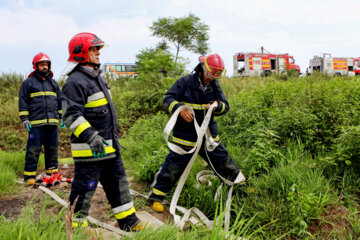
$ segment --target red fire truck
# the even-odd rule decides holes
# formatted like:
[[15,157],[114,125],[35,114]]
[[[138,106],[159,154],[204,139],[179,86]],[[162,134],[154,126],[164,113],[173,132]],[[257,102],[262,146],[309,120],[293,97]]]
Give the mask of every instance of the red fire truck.
[[348,75],[359,75],[360,73],[360,58],[335,57],[331,57],[331,53],[324,53],[322,57],[316,56],[314,56],[314,58],[310,60],[309,64],[310,72],[312,72],[316,71],[325,73],[331,75],[337,75],[341,76]]
[[275,54],[267,52],[262,46],[261,48],[261,52],[244,52],[236,53],[233,58],[234,72],[234,76],[269,76],[273,73],[283,73],[287,70],[293,70],[296,74],[300,74],[300,67],[297,65],[295,65],[295,61],[293,57],[287,53],[283,54]]

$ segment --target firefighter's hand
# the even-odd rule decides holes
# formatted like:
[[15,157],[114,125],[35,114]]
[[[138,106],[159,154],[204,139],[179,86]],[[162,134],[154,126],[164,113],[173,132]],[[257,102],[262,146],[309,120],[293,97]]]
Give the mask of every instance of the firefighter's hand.
[[104,144],[109,145],[105,140],[104,138],[99,135],[96,135],[93,140],[89,143],[90,148],[94,157],[96,158],[105,157],[106,155],[105,147]]
[[24,127],[29,133],[31,128],[32,128],[31,124],[29,120],[26,120],[22,123]]
[[180,114],[183,119],[187,122],[191,122],[193,119],[194,118],[192,114],[188,109],[185,109],[181,111]]
[[209,103],[204,107],[207,109],[209,109],[211,105],[215,103],[216,107],[212,109],[215,110],[219,105],[218,101],[213,101],[215,102]]

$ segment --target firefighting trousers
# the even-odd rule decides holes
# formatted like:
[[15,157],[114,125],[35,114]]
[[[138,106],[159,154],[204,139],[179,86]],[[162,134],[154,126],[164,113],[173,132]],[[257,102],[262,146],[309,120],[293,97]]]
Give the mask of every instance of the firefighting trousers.
[[75,215],[72,221],[76,222],[83,223],[88,215],[92,198],[94,194],[99,180],[102,185],[115,217],[117,219],[120,229],[126,230],[136,225],[139,221],[135,214],[135,210],[132,199],[123,163],[120,154],[117,153],[115,158],[91,162],[75,162],[75,173],[69,200],[72,206],[77,196],[78,198],[74,211]]
[[[170,190],[172,189],[180,177],[186,167],[192,156],[192,154],[183,154],[185,155],[178,154],[170,150],[170,151],[166,158],[164,163],[160,169],[155,175],[155,178],[150,190],[149,199],[155,201],[162,201]],[[230,156],[228,152],[225,148],[221,143],[212,152],[206,151],[206,148],[203,142],[199,154],[209,165],[214,167],[216,172],[223,177],[231,181],[234,181],[240,172],[239,168]]]
[[44,126],[34,127],[29,130],[28,139],[27,143],[25,160],[24,179],[25,180],[36,177],[37,165],[38,165],[39,155],[41,151],[42,145],[44,145],[44,151],[45,165],[46,173],[50,174],[54,171],[57,171],[58,165],[58,130],[57,126],[53,125],[46,125]]

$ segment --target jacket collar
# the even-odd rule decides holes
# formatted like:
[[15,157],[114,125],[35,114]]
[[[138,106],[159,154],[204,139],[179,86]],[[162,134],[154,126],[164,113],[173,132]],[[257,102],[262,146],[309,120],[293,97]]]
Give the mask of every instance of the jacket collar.
[[78,70],[93,78],[97,78],[100,75],[101,71],[100,69],[96,69],[82,65],[78,65],[77,67],[77,71]]

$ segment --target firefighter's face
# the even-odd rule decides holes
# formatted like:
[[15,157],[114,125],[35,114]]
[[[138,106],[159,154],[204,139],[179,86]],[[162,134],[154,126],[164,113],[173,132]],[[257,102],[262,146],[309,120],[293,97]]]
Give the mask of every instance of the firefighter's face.
[[89,50],[88,62],[98,64],[100,63],[99,54],[100,56],[100,50],[99,52],[100,48],[98,47],[90,47]]
[[204,80],[205,84],[209,84],[215,79],[213,77],[209,75],[205,70],[204,72]]
[[49,68],[49,66],[48,62],[44,61],[40,62],[37,64],[37,66],[38,70],[42,72],[47,72]]

